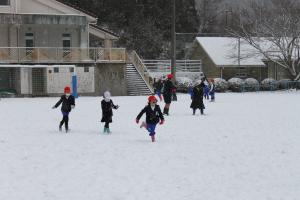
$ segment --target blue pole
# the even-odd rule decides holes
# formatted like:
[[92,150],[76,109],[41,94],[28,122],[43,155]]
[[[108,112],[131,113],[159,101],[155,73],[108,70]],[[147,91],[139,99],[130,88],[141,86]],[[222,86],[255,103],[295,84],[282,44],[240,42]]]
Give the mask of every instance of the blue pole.
[[72,78],[72,86],[73,96],[76,98],[78,98],[77,87],[77,75],[73,75]]

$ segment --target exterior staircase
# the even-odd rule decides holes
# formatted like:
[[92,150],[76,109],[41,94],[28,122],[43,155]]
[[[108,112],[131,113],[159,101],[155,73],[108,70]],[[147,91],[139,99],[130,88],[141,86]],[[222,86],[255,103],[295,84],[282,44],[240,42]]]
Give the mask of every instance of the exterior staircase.
[[148,84],[146,84],[146,82],[133,64],[127,64],[126,69],[126,73],[127,91],[128,95],[133,96],[146,95],[150,95],[154,92],[152,92],[152,88],[149,88]]

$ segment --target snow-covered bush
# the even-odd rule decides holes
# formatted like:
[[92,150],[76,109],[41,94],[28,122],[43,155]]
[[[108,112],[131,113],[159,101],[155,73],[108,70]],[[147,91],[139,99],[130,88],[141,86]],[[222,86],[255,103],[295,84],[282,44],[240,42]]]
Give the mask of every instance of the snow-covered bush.
[[228,85],[227,81],[221,78],[215,78],[214,81],[215,87],[215,91],[218,92],[226,92],[224,91],[228,90]]
[[268,78],[264,79],[261,83],[261,88],[264,90],[277,90],[279,87],[279,82],[271,78]]
[[278,81],[279,89],[288,89],[293,85],[289,83],[291,82],[290,81],[292,80],[288,79],[282,79]]
[[187,92],[188,90],[189,85],[192,85],[193,83],[192,79],[191,79],[187,77],[177,77],[176,79],[177,87],[177,91],[180,92]]
[[247,78],[246,80],[245,78],[244,85],[244,90],[247,91],[258,91],[259,89],[259,83],[256,79],[252,78]]
[[228,80],[229,89],[234,92],[240,92],[242,89],[245,83],[242,79],[238,78],[232,78]]

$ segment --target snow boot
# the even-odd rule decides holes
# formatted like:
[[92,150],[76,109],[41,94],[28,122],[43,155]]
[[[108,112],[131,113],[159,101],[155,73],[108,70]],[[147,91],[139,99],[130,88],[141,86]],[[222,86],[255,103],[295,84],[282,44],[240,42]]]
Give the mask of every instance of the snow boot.
[[203,109],[200,109],[201,113],[202,116],[204,114]]
[[194,108],[193,110],[193,115],[197,114],[196,113],[196,110]]

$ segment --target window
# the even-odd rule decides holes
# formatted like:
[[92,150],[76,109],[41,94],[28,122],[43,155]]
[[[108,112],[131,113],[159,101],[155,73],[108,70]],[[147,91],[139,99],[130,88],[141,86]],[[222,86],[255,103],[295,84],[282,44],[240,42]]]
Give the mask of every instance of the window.
[[72,67],[69,68],[70,73],[73,73],[74,72],[74,68]]
[[89,67],[84,67],[84,72],[89,72]]
[[241,78],[246,78],[247,76],[247,69],[244,67],[239,67],[238,69],[237,67],[236,76],[236,77]]
[[57,67],[54,68],[54,73],[59,73],[59,68]]
[[34,43],[34,34],[32,33],[26,33],[25,35],[25,39],[26,53],[27,57],[29,55],[32,55],[33,51]]
[[70,51],[71,45],[71,34],[63,34],[62,37],[63,55],[64,57],[70,54],[71,50]]
[[0,0],[0,6],[5,5],[10,5],[10,0]]

